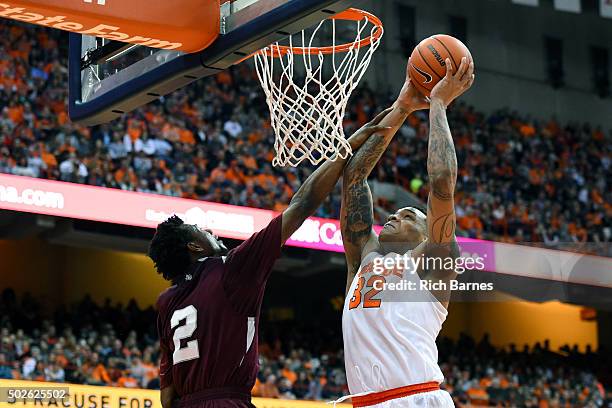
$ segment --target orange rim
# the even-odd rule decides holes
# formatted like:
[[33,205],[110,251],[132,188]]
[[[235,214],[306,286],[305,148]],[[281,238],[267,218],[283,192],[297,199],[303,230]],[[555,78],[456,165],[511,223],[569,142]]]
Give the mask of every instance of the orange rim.
[[366,11],[354,8],[350,8],[329,18],[333,20],[357,21],[366,20],[374,25],[376,28],[375,32],[369,36],[357,42],[343,44],[334,46],[320,47],[298,47],[278,46],[268,47],[258,51],[263,53],[268,56],[276,57],[277,58],[285,55],[290,52],[300,55],[307,54],[331,54],[341,52],[346,52],[354,48],[360,48],[371,45],[375,41],[379,40],[383,34],[383,25],[380,19],[376,16]]

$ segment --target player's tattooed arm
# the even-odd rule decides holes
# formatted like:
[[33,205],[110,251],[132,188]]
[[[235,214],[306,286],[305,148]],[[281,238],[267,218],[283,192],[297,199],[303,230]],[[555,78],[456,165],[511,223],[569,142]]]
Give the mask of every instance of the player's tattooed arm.
[[355,183],[366,180],[380,159],[396,133],[410,114],[419,110],[426,109],[429,105],[429,100],[420,93],[412,83],[410,79],[408,65],[406,72],[406,79],[400,92],[393,106],[387,109],[388,114],[380,121],[380,125],[385,126],[386,130],[380,132],[369,138],[359,150],[355,152],[353,157],[348,163],[344,172],[344,178],[350,178]]
[[456,224],[454,205],[454,193],[457,175],[457,161],[455,149],[444,106],[441,101],[432,100],[430,111],[430,129],[428,151],[427,166],[430,189],[427,213],[429,243],[447,243],[454,240]]
[[347,283],[347,292],[355,275],[358,271],[360,265],[363,250],[367,243],[373,241],[375,237],[372,227],[373,225],[373,209],[371,191],[365,179],[358,180],[350,179],[346,175],[343,179],[343,189],[341,211],[340,217],[341,223],[341,230],[347,263],[348,270]]
[[[283,214],[282,223],[282,244],[296,231],[309,216],[311,216],[332,191],[336,185],[345,167],[347,159],[339,159],[335,161],[327,161],[314,171],[301,186],[292,199],[288,207]],[[358,151],[361,146],[371,137],[378,132],[389,129],[388,127],[380,122],[390,113],[390,109],[382,112],[371,121],[361,128],[350,137],[349,136],[348,141],[353,151]]]
[[390,113],[381,121],[381,125],[387,126],[386,130],[373,135],[356,151],[344,170],[342,188],[341,229],[348,269],[347,284],[347,291],[359,267],[363,255],[376,249],[376,236],[372,228],[373,224],[373,204],[371,192],[367,183],[367,179],[389,144],[395,134],[412,110],[404,104],[396,103],[393,107],[388,109]]
[[376,134],[369,138],[360,149],[356,151],[344,170],[341,217],[341,228],[348,267],[347,290],[358,270],[362,257],[369,252],[376,249],[376,236],[372,228],[373,224],[373,206],[371,193],[366,180],[378,162],[394,136],[409,115],[416,110],[427,108],[429,101],[412,85],[407,73],[405,83],[394,105],[387,110],[391,111],[379,124],[387,126],[387,130]]
[[455,70],[450,59],[446,58],[446,76],[431,90],[430,101],[430,127],[427,166],[430,188],[428,203],[428,241],[434,244],[455,242],[456,221],[454,207],[454,193],[457,176],[457,159],[454,145],[446,114],[446,108],[451,102],[470,88],[474,80],[474,63],[463,57],[459,67]]

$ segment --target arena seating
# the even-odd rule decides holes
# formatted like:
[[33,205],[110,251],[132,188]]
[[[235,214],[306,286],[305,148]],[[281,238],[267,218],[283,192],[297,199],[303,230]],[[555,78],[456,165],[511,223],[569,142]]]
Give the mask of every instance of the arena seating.
[[[45,316],[38,300],[27,294],[18,298],[12,290],[6,288],[0,298],[0,378],[77,383],[126,387],[159,388],[158,369],[159,347],[155,332],[155,311],[150,308],[142,311],[134,301],[126,305],[114,304],[109,300],[99,306],[88,297],[75,304],[61,307],[51,316]],[[612,403],[611,357],[605,350],[580,352],[574,347],[566,346],[557,351],[550,350],[546,342],[530,347],[518,348],[513,345],[503,348],[492,347],[486,336],[478,342],[464,334],[457,342],[444,337],[438,340],[440,363],[446,379],[445,385],[459,406],[469,403],[475,405],[541,407],[586,407]],[[260,348],[261,369],[252,395],[273,398],[325,400],[335,399],[347,393],[339,323],[331,327],[273,323],[263,321]]]
[[[122,120],[94,128],[85,128],[69,123],[66,111],[67,84],[66,33],[1,21],[0,29],[0,172],[269,209],[283,210],[303,179],[313,170],[307,166],[294,169],[272,169],[273,141],[263,94],[253,70],[246,63],[202,81],[127,115]],[[457,212],[459,228],[470,236],[514,242],[607,242],[611,241],[612,191],[609,186],[611,133],[606,133],[595,125],[563,122],[554,118],[542,122],[520,113],[502,110],[486,115],[459,103],[451,109],[449,116],[456,144],[460,171],[457,189]],[[376,180],[402,185],[425,201],[427,195],[426,160],[428,126],[426,112],[420,112],[410,118],[373,173]],[[390,103],[392,95],[375,94],[365,83],[350,103],[344,130],[349,134]],[[338,189],[315,214],[324,217],[338,217],[340,203]],[[393,203],[381,200],[376,204],[389,211],[394,210]]]

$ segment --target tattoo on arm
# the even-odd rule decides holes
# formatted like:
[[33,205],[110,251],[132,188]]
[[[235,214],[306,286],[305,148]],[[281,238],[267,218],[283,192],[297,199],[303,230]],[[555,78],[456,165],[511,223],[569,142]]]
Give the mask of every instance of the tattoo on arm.
[[436,103],[431,105],[430,116],[430,130],[427,165],[430,187],[430,193],[428,203],[428,228],[431,241],[435,243],[451,242],[454,238],[456,226],[453,198],[457,175],[457,160],[454,145],[444,107],[440,104]]
[[348,270],[346,290],[347,294],[354,277],[360,268],[362,252],[372,231],[373,219],[373,208],[371,194],[366,179],[343,186],[344,201],[341,221],[342,235],[345,246]]
[[386,148],[387,140],[381,135],[373,135],[366,142],[355,154],[348,164],[344,172],[343,191],[346,208],[343,221],[343,234],[346,240],[352,244],[358,246],[363,245],[363,240],[369,237],[373,223],[373,206],[371,193],[366,179]]
[[343,233],[347,241],[355,245],[360,245],[370,234],[373,223],[373,210],[371,194],[366,179],[345,187],[346,211],[344,215],[345,219]]
[[371,235],[374,221],[372,196],[366,179],[383,153],[388,142],[382,135],[375,134],[370,137],[353,156],[347,165],[344,171],[342,194],[341,229],[348,265],[348,274],[347,289],[360,266],[362,252]]
[[[456,227],[456,222],[455,218],[454,211],[445,214],[437,215],[431,222],[431,231],[438,234],[437,238],[436,236],[432,237],[434,242],[444,242],[450,239],[454,236]],[[431,199],[428,202],[428,208],[430,213],[433,213],[431,207]]]
[[349,179],[351,184],[355,183],[362,180],[366,180],[369,175],[384,152],[390,140],[389,138],[379,134],[374,134],[367,140],[361,148],[356,152],[347,165],[344,171],[344,175]]
[[445,111],[441,106],[430,110],[431,119],[427,165],[430,181],[432,194],[440,200],[445,201],[452,200],[457,176],[457,161],[455,149]]

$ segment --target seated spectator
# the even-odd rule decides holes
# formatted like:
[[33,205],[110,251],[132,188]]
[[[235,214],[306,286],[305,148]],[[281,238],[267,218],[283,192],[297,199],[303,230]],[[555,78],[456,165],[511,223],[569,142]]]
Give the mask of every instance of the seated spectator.
[[9,363],[6,358],[6,356],[4,353],[0,353],[0,379],[11,379],[13,378],[11,365]]
[[280,394],[279,390],[276,384],[277,378],[273,375],[269,375],[265,380],[265,381],[259,388],[259,395],[263,398],[279,398]]

